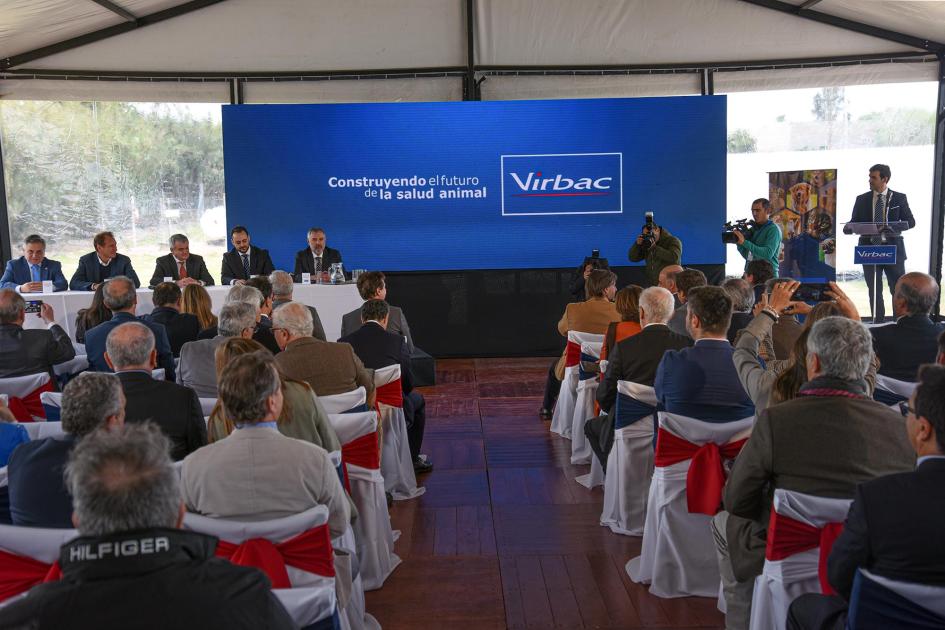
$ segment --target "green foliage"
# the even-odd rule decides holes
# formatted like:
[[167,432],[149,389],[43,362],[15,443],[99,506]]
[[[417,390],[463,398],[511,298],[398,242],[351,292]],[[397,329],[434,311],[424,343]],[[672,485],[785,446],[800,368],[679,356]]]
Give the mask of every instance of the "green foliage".
[[882,112],[873,112],[860,117],[859,121],[873,132],[874,145],[883,147],[888,146],[926,145],[934,143],[935,116],[934,111],[915,108],[888,108]]
[[756,139],[748,130],[742,129],[738,129],[728,135],[727,145],[728,147],[728,153],[751,153],[757,151],[757,143]]

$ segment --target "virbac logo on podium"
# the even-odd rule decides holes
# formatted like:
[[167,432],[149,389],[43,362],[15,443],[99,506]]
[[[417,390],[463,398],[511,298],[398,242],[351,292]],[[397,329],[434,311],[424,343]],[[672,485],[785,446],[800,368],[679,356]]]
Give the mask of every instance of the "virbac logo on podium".
[[531,155],[500,155],[502,178],[502,216],[527,216],[589,214],[622,214],[622,153],[608,153],[535,154]]

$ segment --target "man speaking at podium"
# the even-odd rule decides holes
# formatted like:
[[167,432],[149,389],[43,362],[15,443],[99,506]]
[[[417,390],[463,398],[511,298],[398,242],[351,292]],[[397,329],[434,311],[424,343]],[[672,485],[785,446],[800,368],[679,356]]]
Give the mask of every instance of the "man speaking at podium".
[[[915,220],[911,211],[905,194],[893,191],[887,187],[892,173],[888,165],[876,164],[869,169],[869,181],[870,191],[857,197],[854,205],[851,222],[866,223],[885,223],[903,221],[908,223],[908,229],[915,227]],[[876,311],[873,315],[873,322],[882,322],[884,317],[884,306],[882,298],[882,274],[885,273],[890,293],[893,296],[897,281],[905,272],[904,264],[906,253],[902,236],[897,235],[889,244],[895,244],[897,248],[896,263],[891,265],[863,265],[864,274],[868,288],[871,310],[876,302]],[[860,235],[859,245],[869,245],[873,244],[871,235]],[[880,299],[874,300],[874,278],[878,286]]]

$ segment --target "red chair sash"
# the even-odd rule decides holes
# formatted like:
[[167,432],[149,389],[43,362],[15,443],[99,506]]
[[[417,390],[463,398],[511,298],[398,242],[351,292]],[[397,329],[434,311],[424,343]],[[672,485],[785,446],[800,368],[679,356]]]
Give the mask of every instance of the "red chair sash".
[[828,523],[822,528],[817,528],[808,524],[778,513],[772,508],[766,540],[766,558],[771,561],[779,561],[805,551],[819,547],[818,574],[823,594],[830,595],[836,594],[830,585],[827,576],[827,560],[833,545],[843,530],[843,523]]
[[358,466],[367,469],[376,470],[380,468],[380,450],[378,444],[378,434],[375,432],[362,436],[342,446],[342,461],[346,463]]
[[403,407],[403,393],[400,378],[389,383],[376,388],[376,399],[378,405],[383,404],[394,407]]
[[571,367],[579,365],[581,353],[581,345],[568,340],[566,347],[565,362],[565,367]]
[[10,396],[8,405],[15,418],[21,422],[33,422],[35,417],[47,418],[41,402],[40,397],[41,393],[55,391],[51,380],[23,397],[18,397]]
[[0,601],[4,601],[27,591],[39,584],[61,579],[61,572],[58,562],[47,564],[29,557],[0,551]]
[[722,463],[723,459],[732,459],[736,457],[746,442],[747,438],[721,445],[710,442],[702,445],[693,444],[661,428],[658,432],[654,463],[655,467],[665,467],[691,459],[686,481],[687,505],[689,512],[710,515],[715,515],[721,506],[722,492],[726,479],[726,475]]
[[234,564],[258,568],[268,575],[274,589],[292,587],[286,569],[287,565],[311,573],[327,577],[334,577],[333,555],[329,531],[327,524],[306,531],[286,541],[276,544],[261,538],[249,539],[238,545],[221,540],[217,543],[216,556],[228,559]]

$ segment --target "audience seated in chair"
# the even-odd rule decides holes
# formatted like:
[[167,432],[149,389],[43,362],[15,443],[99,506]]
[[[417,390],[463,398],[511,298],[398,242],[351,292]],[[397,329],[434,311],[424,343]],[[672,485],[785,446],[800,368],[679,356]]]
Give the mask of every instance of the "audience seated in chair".
[[[187,627],[213,629],[250,627],[288,629],[297,627],[270,590],[269,581],[256,569],[236,566],[214,556],[216,538],[179,529],[184,514],[177,472],[167,455],[168,443],[157,428],[144,423],[90,435],[74,448],[66,473],[67,490],[74,498],[74,522],[80,536],[62,547],[61,579],[36,586],[23,598],[0,609],[0,626],[7,628],[160,628]],[[113,376],[94,374],[94,378],[115,380]]]
[[[292,275],[284,271],[276,270],[269,277],[273,291],[273,295],[272,308],[273,312],[280,307],[293,301],[294,281]],[[313,329],[312,336],[318,340],[327,341],[323,326],[315,306],[306,305],[312,317],[313,325]]]
[[69,455],[80,440],[97,429],[113,429],[123,425],[125,400],[120,383],[115,375],[85,372],[70,381],[63,390],[61,417],[63,435],[23,443],[13,451],[8,463],[10,509],[13,525],[53,528],[72,528],[72,497],[64,484],[63,473]]
[[280,376],[271,354],[261,351],[236,357],[222,371],[219,385],[220,401],[226,415],[233,423],[235,431],[225,439],[213,443],[188,456],[183,462],[181,473],[183,497],[188,510],[213,518],[250,521],[270,520],[297,514],[319,504],[329,508],[329,528],[333,538],[343,535],[349,528],[351,515],[349,501],[327,452],[314,444],[282,435],[277,429],[277,420],[282,413],[283,399]]
[[275,310],[273,331],[282,350],[275,360],[282,374],[290,378],[308,383],[318,396],[326,396],[348,392],[363,386],[367,392],[367,406],[374,406],[375,396],[373,379],[370,371],[366,369],[349,344],[322,341],[312,337],[312,320],[308,309],[300,303],[290,303]]
[[[620,321],[620,316],[612,301],[616,293],[616,274],[609,270],[595,269],[589,275],[586,281],[587,301],[577,303],[569,303],[557,325],[558,332],[566,338],[569,331],[583,332],[604,335],[610,323]],[[561,387],[561,382],[564,377],[566,350],[550,366],[546,383],[543,401],[539,414],[543,418],[550,418]]]
[[[795,344],[803,328],[795,315],[801,311],[787,311],[783,310],[779,313],[779,317],[772,327],[770,335],[763,343],[764,350],[766,355],[765,360],[775,359],[780,360],[788,359]],[[765,284],[765,294],[770,295],[777,284],[791,281],[791,278],[771,278]]]
[[755,297],[755,302],[761,299],[761,295],[770,290],[766,285],[770,280],[775,279],[775,273],[774,268],[770,261],[765,259],[754,259],[746,263],[742,278],[752,287]]
[[4,403],[0,400],[0,467],[6,466],[10,455],[19,445],[30,441],[29,435],[24,427],[16,422],[14,415]]
[[873,339],[873,345],[880,362],[879,374],[902,381],[915,382],[918,368],[922,364],[935,362],[936,356],[936,341],[945,329],[945,324],[932,322],[930,314],[939,296],[939,288],[934,278],[924,273],[911,272],[902,276],[896,283],[893,304],[896,322],[870,328]]
[[733,302],[733,308],[732,319],[727,334],[728,340],[734,345],[738,332],[744,329],[752,319],[752,310],[755,304],[754,293],[746,280],[738,278],[729,278],[721,286],[729,295]]
[[621,320],[610,323],[605,334],[600,355],[600,361],[606,360],[611,353],[616,344],[640,332],[641,328],[639,309],[639,301],[643,288],[637,285],[630,285],[619,290],[615,295],[614,304]]
[[234,337],[251,338],[255,327],[258,308],[249,304],[236,302],[226,304],[221,308],[217,335],[211,339],[202,339],[184,344],[181,351],[177,382],[193,389],[200,398],[218,398],[214,351],[229,338]]
[[104,284],[100,284],[95,290],[90,305],[86,308],[80,309],[77,313],[75,321],[75,331],[74,336],[76,343],[85,344],[85,333],[99,324],[110,319],[112,315],[111,311],[104,306]]
[[852,498],[857,484],[882,475],[911,470],[914,460],[900,415],[868,397],[865,376],[873,358],[871,335],[860,322],[837,316],[821,319],[811,328],[807,341],[807,380],[794,399],[770,407],[760,413],[751,436],[736,461],[724,491],[724,509],[712,521],[727,612],[727,628],[748,628],[754,579],[762,570],[773,489],[777,488],[828,498]]
[[433,466],[429,460],[421,457],[420,450],[424,434],[425,420],[425,401],[422,395],[413,389],[409,367],[409,351],[404,337],[388,330],[389,319],[391,314],[388,304],[382,299],[371,299],[366,300],[359,311],[363,325],[342,338],[338,342],[349,343],[356,354],[367,368],[376,370],[390,365],[399,364],[401,368],[401,381],[404,402],[403,406],[411,457],[415,472],[420,473],[430,472]]
[[150,421],[156,424],[170,440],[170,457],[177,462],[207,443],[207,431],[199,400],[194,390],[172,382],[155,380],[150,374],[156,363],[156,355],[153,332],[141,323],[131,322],[119,326],[109,333],[106,344],[105,360],[118,376],[125,396],[125,422],[130,424]]
[[906,418],[904,430],[918,458],[916,470],[889,475],[860,484],[856,489],[853,502],[842,533],[835,543],[828,560],[828,578],[837,595],[806,594],[796,599],[789,610],[788,627],[798,630],[843,628],[855,574],[858,568],[895,581],[938,586],[945,586],[945,540],[945,507],[941,500],[941,490],[945,484],[945,368],[937,364],[920,367],[918,375],[919,385],[909,401],[902,405]]
[[[357,282],[358,291],[364,301],[373,299],[386,301],[387,291],[385,276],[381,271],[368,271],[359,276]],[[387,332],[393,333],[401,337],[405,338],[408,356],[414,352],[414,346],[409,326],[401,308],[389,304],[389,310]],[[341,337],[346,337],[358,330],[363,325],[361,309],[356,309],[342,316]]]
[[182,295],[181,312],[196,315],[201,332],[207,329],[216,327],[218,322],[218,318],[212,311],[212,301],[206,289],[202,286],[198,284],[192,284],[183,288]]
[[47,329],[23,329],[26,317],[24,298],[13,289],[0,289],[0,378],[21,376],[45,372],[54,377],[53,365],[74,359],[75,351],[72,342],[65,331],[55,322],[55,314],[51,305],[44,303],[39,313],[28,315],[32,317],[41,317]]
[[587,423],[585,427],[585,433],[602,465],[606,470],[607,458],[614,438],[614,405],[617,395],[617,382],[623,380],[653,387],[657,369],[666,351],[685,348],[692,344],[692,338],[675,333],[668,328],[667,324],[673,313],[673,297],[668,290],[657,287],[651,287],[642,291],[638,308],[640,323],[643,327],[640,332],[617,343],[609,359],[606,372],[597,392],[597,400],[604,415]]
[[[273,336],[271,322],[268,316],[263,317],[265,312],[271,313],[271,301],[265,297],[261,290],[248,283],[232,286],[227,294],[224,304],[236,303],[241,302],[253,306],[256,310],[253,334],[252,338],[260,343],[273,354],[277,354],[280,350]],[[200,331],[199,340],[212,339],[218,335],[218,327],[213,327]]]
[[676,275],[685,269],[680,265],[668,265],[661,270],[658,276],[658,286],[667,289],[674,296],[674,309],[679,306],[677,295]]
[[692,289],[707,285],[706,275],[701,271],[696,269],[687,268],[677,273],[674,279],[677,291],[676,296],[680,305],[677,307],[673,315],[667,324],[672,331],[681,335],[689,335],[686,325],[688,295]]
[[139,321],[150,329],[154,335],[157,354],[157,367],[165,369],[165,380],[173,381],[175,377],[175,361],[164,325],[136,318],[137,294],[133,282],[127,277],[117,276],[105,283],[104,292],[104,304],[113,314],[112,318],[87,331],[86,336],[86,352],[90,367],[93,371],[106,372],[111,371],[104,358],[108,334],[123,323]]
[[183,344],[197,339],[201,329],[197,317],[189,313],[181,313],[182,290],[174,282],[163,282],[156,286],[152,294],[152,301],[154,308],[150,313],[141,318],[161,325],[165,327],[174,357],[179,357],[181,348]]

